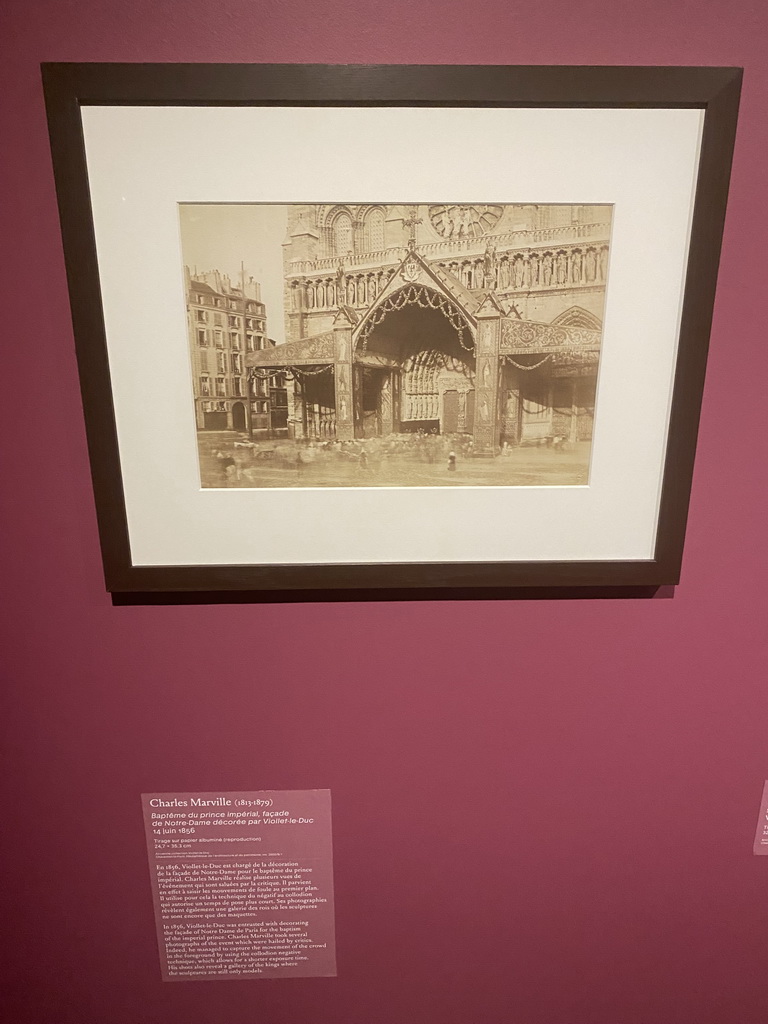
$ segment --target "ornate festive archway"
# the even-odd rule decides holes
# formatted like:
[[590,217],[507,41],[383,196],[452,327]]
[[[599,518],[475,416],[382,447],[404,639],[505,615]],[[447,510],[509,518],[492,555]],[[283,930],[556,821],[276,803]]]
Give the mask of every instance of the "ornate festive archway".
[[439,311],[447,320],[456,333],[459,346],[468,353],[474,353],[474,332],[468,318],[453,299],[434,288],[418,281],[414,281],[382,295],[363,319],[356,333],[355,346],[356,352],[366,352],[371,334],[387,317],[391,312],[401,310],[408,306]]

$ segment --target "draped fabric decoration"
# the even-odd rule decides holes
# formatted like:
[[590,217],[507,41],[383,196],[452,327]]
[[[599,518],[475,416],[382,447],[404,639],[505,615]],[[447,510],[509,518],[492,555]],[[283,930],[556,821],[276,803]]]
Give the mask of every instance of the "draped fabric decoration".
[[540,361],[530,365],[524,365],[517,362],[510,356],[502,356],[503,361],[521,371],[529,371],[537,369],[553,358],[552,352],[544,356]]
[[456,332],[460,346],[467,352],[474,352],[474,343],[467,344],[464,339],[464,332],[467,326],[464,317],[452,301],[422,285],[409,285],[387,297],[372,313],[361,330],[358,343],[361,351],[366,351],[368,339],[376,326],[382,322],[391,311],[401,309],[409,305],[415,305],[421,308],[439,310],[448,320]]
[[268,380],[272,380],[279,376],[284,376],[290,379],[300,381],[305,377],[317,376],[328,372],[333,373],[334,369],[333,363],[327,365],[310,369],[305,367],[291,366],[286,366],[276,370],[260,370],[256,368],[251,368],[250,373],[250,379],[263,381]]

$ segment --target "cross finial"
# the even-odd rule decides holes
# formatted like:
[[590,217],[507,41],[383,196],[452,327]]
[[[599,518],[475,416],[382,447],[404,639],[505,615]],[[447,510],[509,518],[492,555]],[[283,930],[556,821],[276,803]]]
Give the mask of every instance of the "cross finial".
[[414,250],[416,247],[416,226],[421,223],[422,219],[417,216],[418,210],[418,206],[414,205],[410,207],[408,218],[403,221],[404,225],[409,227],[410,231],[409,234],[408,245],[409,249]]

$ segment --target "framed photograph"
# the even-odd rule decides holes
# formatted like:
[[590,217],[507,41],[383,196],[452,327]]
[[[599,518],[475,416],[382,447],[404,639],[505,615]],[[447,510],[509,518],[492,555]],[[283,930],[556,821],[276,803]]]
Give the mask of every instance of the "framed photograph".
[[112,592],[243,591],[427,591],[557,587],[659,587],[679,578],[741,82],[740,68],[46,64],[43,76],[106,582]]

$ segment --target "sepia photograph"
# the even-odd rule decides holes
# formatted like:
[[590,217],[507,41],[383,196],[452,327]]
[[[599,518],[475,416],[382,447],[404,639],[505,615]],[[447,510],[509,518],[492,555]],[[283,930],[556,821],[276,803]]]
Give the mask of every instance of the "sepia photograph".
[[517,486],[582,485],[588,484],[613,207],[609,205],[461,204],[180,204],[179,211],[201,485],[205,488]]

